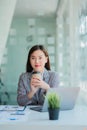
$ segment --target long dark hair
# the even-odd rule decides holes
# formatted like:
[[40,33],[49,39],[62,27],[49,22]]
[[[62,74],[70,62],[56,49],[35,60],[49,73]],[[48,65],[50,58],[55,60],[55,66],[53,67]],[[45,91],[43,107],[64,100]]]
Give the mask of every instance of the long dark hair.
[[47,51],[44,47],[43,45],[34,45],[30,50],[28,54],[28,57],[26,67],[26,72],[32,72],[33,69],[30,63],[30,57],[33,52],[37,50],[40,50],[44,52],[42,53],[44,53],[46,57],[48,57],[47,63],[45,64],[45,68],[48,70],[50,70],[50,65],[49,56]]

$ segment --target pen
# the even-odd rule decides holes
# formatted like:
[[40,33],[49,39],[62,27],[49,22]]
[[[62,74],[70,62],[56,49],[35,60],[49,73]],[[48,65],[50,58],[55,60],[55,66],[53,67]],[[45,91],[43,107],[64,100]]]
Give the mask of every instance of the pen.
[[24,106],[23,110],[16,110],[19,111],[24,111],[25,110],[27,106]]
[[9,120],[18,120],[15,118],[9,118]]

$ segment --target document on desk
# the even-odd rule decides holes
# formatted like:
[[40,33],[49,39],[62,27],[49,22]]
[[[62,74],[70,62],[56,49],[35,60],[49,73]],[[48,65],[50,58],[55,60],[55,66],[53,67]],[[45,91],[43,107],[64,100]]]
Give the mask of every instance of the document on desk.
[[0,111],[24,111],[26,107],[27,106],[22,107],[24,106],[12,105],[0,105]]
[[28,120],[29,115],[30,113],[29,108],[24,109],[26,108],[24,107],[16,106],[12,106],[8,105],[10,106],[6,106],[2,105],[4,106],[0,106],[0,123],[9,122],[14,122],[12,121],[17,122],[23,122],[27,120]]

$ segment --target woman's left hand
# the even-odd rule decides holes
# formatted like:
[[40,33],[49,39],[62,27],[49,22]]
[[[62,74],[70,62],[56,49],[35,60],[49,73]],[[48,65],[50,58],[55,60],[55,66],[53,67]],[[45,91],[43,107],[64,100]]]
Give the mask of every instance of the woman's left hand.
[[49,84],[48,84],[44,81],[41,79],[35,78],[34,81],[36,86],[39,86],[39,88],[44,88],[42,89],[48,90],[50,88]]

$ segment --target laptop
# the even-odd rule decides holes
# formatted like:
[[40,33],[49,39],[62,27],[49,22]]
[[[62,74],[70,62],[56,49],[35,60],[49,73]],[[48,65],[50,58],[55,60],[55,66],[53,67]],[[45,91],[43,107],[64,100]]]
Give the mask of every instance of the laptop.
[[[76,103],[77,98],[80,90],[80,87],[60,87],[56,88],[50,88],[48,92],[46,93],[49,94],[50,92],[54,92],[57,93],[60,97],[60,110],[72,110],[74,107]],[[30,107],[30,109],[41,112],[47,112],[48,110],[48,103],[46,97],[43,105],[44,106],[38,106]]]

